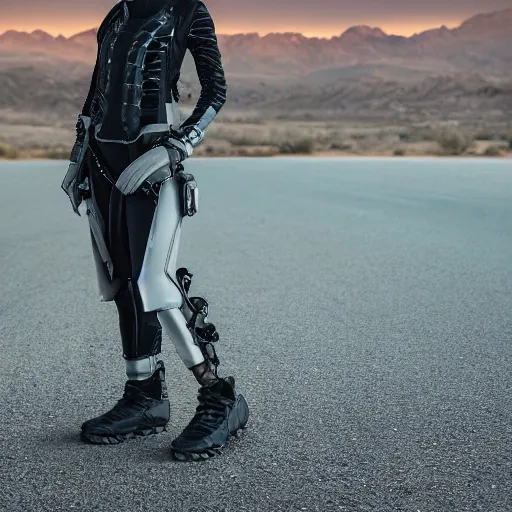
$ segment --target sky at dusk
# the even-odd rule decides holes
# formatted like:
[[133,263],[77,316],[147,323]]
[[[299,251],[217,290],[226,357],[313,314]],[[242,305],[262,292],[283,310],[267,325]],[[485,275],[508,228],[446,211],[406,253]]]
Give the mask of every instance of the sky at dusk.
[[[474,14],[512,8],[512,0],[204,0],[214,19],[219,34],[230,34],[244,32],[258,32],[262,35],[271,32],[300,32],[307,36],[328,37],[339,34],[352,25],[364,24],[380,27],[391,34],[408,35],[430,28],[446,25],[451,28]],[[97,26],[116,0],[0,0],[0,33],[10,29],[30,31],[37,29],[42,29],[54,35],[62,34],[68,36]]]

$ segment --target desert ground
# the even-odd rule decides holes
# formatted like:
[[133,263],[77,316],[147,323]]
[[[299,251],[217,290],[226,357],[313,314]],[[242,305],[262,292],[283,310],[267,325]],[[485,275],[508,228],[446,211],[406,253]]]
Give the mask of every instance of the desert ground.
[[[332,38],[310,38],[294,33],[218,35],[228,85],[228,101],[211,127],[205,141],[195,153],[199,156],[275,156],[279,155],[410,156],[510,156],[512,147],[512,61],[510,57],[512,9],[476,15],[455,28],[440,27],[407,37],[387,34],[377,27],[355,26]],[[96,30],[91,29],[68,38],[52,36],[42,31],[26,32],[8,31],[0,36],[0,158],[67,158],[74,141],[74,124],[88,91],[97,50]],[[179,85],[183,115],[192,110],[201,92],[193,59],[187,54],[182,69]]]
[[[231,111],[221,115],[208,130],[207,138],[194,154],[201,157],[251,157],[295,155],[336,156],[472,156],[512,157],[512,123],[500,122],[492,124],[484,122],[465,123],[458,121],[431,122],[404,124],[352,123],[331,121],[295,121],[258,118],[257,112],[249,116],[244,112]],[[36,126],[28,124],[12,124],[0,123],[0,159],[67,159],[74,140],[75,131],[72,122],[55,126]]]

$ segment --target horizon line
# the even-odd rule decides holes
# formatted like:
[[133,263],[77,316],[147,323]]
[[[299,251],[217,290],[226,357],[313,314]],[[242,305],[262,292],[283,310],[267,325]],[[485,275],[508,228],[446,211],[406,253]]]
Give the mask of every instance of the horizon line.
[[[370,21],[367,23],[361,23],[348,26],[339,31],[326,34],[318,31],[310,32],[309,30],[297,31],[287,29],[283,31],[270,31],[266,32],[249,30],[245,31],[237,30],[226,30],[222,29],[217,31],[217,36],[231,36],[252,34],[256,34],[260,37],[263,38],[269,35],[296,34],[309,39],[322,39],[327,40],[339,37],[347,31],[354,27],[361,26],[380,29],[388,36],[394,36],[408,38],[430,31],[445,28],[452,30],[459,27],[468,21],[476,17],[503,13],[512,11],[512,8],[508,7],[504,9],[478,12],[461,19],[448,21],[444,23],[437,24],[431,20],[432,25],[418,25],[417,21],[415,22],[410,21],[405,27],[410,27],[409,30],[398,29],[396,25],[391,28],[390,23]],[[31,34],[36,31],[42,31],[55,38],[61,37],[67,39],[71,38],[82,33],[98,29],[98,25],[91,27],[78,27],[70,31],[66,31],[67,36],[59,29],[49,28],[45,29],[36,27],[24,28],[5,28],[0,34],[1,37],[7,32],[12,31]]]
[[[373,30],[381,30],[387,36],[391,36],[408,38],[432,30],[438,30],[443,28],[452,29],[457,28],[461,24],[445,24],[431,27],[421,31],[408,34],[401,34],[388,32],[380,27],[370,25],[364,24],[351,25],[344,30],[330,35],[320,35],[308,34],[300,31],[296,32],[288,30],[278,32],[274,31],[262,33],[257,31],[237,32],[218,32],[216,37],[229,37],[245,35],[256,35],[261,38],[271,35],[298,35],[308,39],[332,39],[341,36],[351,29],[359,27],[367,27]],[[56,39],[60,37],[68,40],[78,35],[97,30],[99,27],[89,27],[67,36],[63,34],[39,28],[35,29],[7,29],[0,33],[0,37],[9,32],[23,33],[31,35],[36,32],[42,32]]]
[[[512,11],[510,8],[494,11],[484,11],[460,20],[454,20],[450,23],[441,23],[440,25],[417,27],[405,32],[401,30],[396,31],[396,28],[381,28],[387,23],[361,23],[348,26],[338,32],[327,34],[321,34],[317,32],[285,30],[281,31],[271,31],[267,32],[248,30],[250,31],[219,30],[216,37],[244,35],[250,35],[254,34],[261,38],[271,35],[281,35],[292,34],[299,35],[308,39],[321,39],[328,40],[339,37],[351,29],[357,27],[367,27],[381,30],[385,35],[408,38],[430,31],[445,28],[452,30],[459,27],[466,22],[476,17],[505,12]],[[61,37],[66,39],[70,39],[78,35],[91,31],[97,30],[99,26],[77,29],[74,33],[69,32],[67,36],[60,31],[40,28],[9,28],[0,33],[0,37],[11,31],[22,33],[31,34],[38,31],[43,32],[55,38]]]

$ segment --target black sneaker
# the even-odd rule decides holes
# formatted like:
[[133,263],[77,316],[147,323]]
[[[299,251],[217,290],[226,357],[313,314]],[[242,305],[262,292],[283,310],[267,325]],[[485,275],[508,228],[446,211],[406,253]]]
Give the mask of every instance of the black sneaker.
[[170,418],[170,406],[165,381],[165,370],[163,362],[159,361],[155,372],[151,378],[144,381],[126,381],[123,397],[111,410],[101,416],[87,421],[82,425],[81,439],[86,442],[96,444],[117,444],[133,438],[146,436],[163,432]]
[[241,394],[235,395],[235,383],[232,377],[224,379],[220,379],[211,384],[201,387],[198,396],[199,403],[194,417],[181,434],[171,443],[171,452],[174,458],[181,461],[189,461],[205,460],[218,454],[231,435],[237,435],[239,430],[245,428],[249,417],[249,408],[245,399]]

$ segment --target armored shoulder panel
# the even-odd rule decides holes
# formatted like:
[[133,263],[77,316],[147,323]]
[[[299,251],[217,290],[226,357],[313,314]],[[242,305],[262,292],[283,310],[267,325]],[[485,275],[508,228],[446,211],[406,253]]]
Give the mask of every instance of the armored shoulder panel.
[[107,30],[109,30],[116,21],[126,16],[125,7],[125,2],[121,1],[116,4],[109,12],[104,19],[100,26],[98,30],[97,36],[97,40],[99,44],[102,42],[106,34]]

